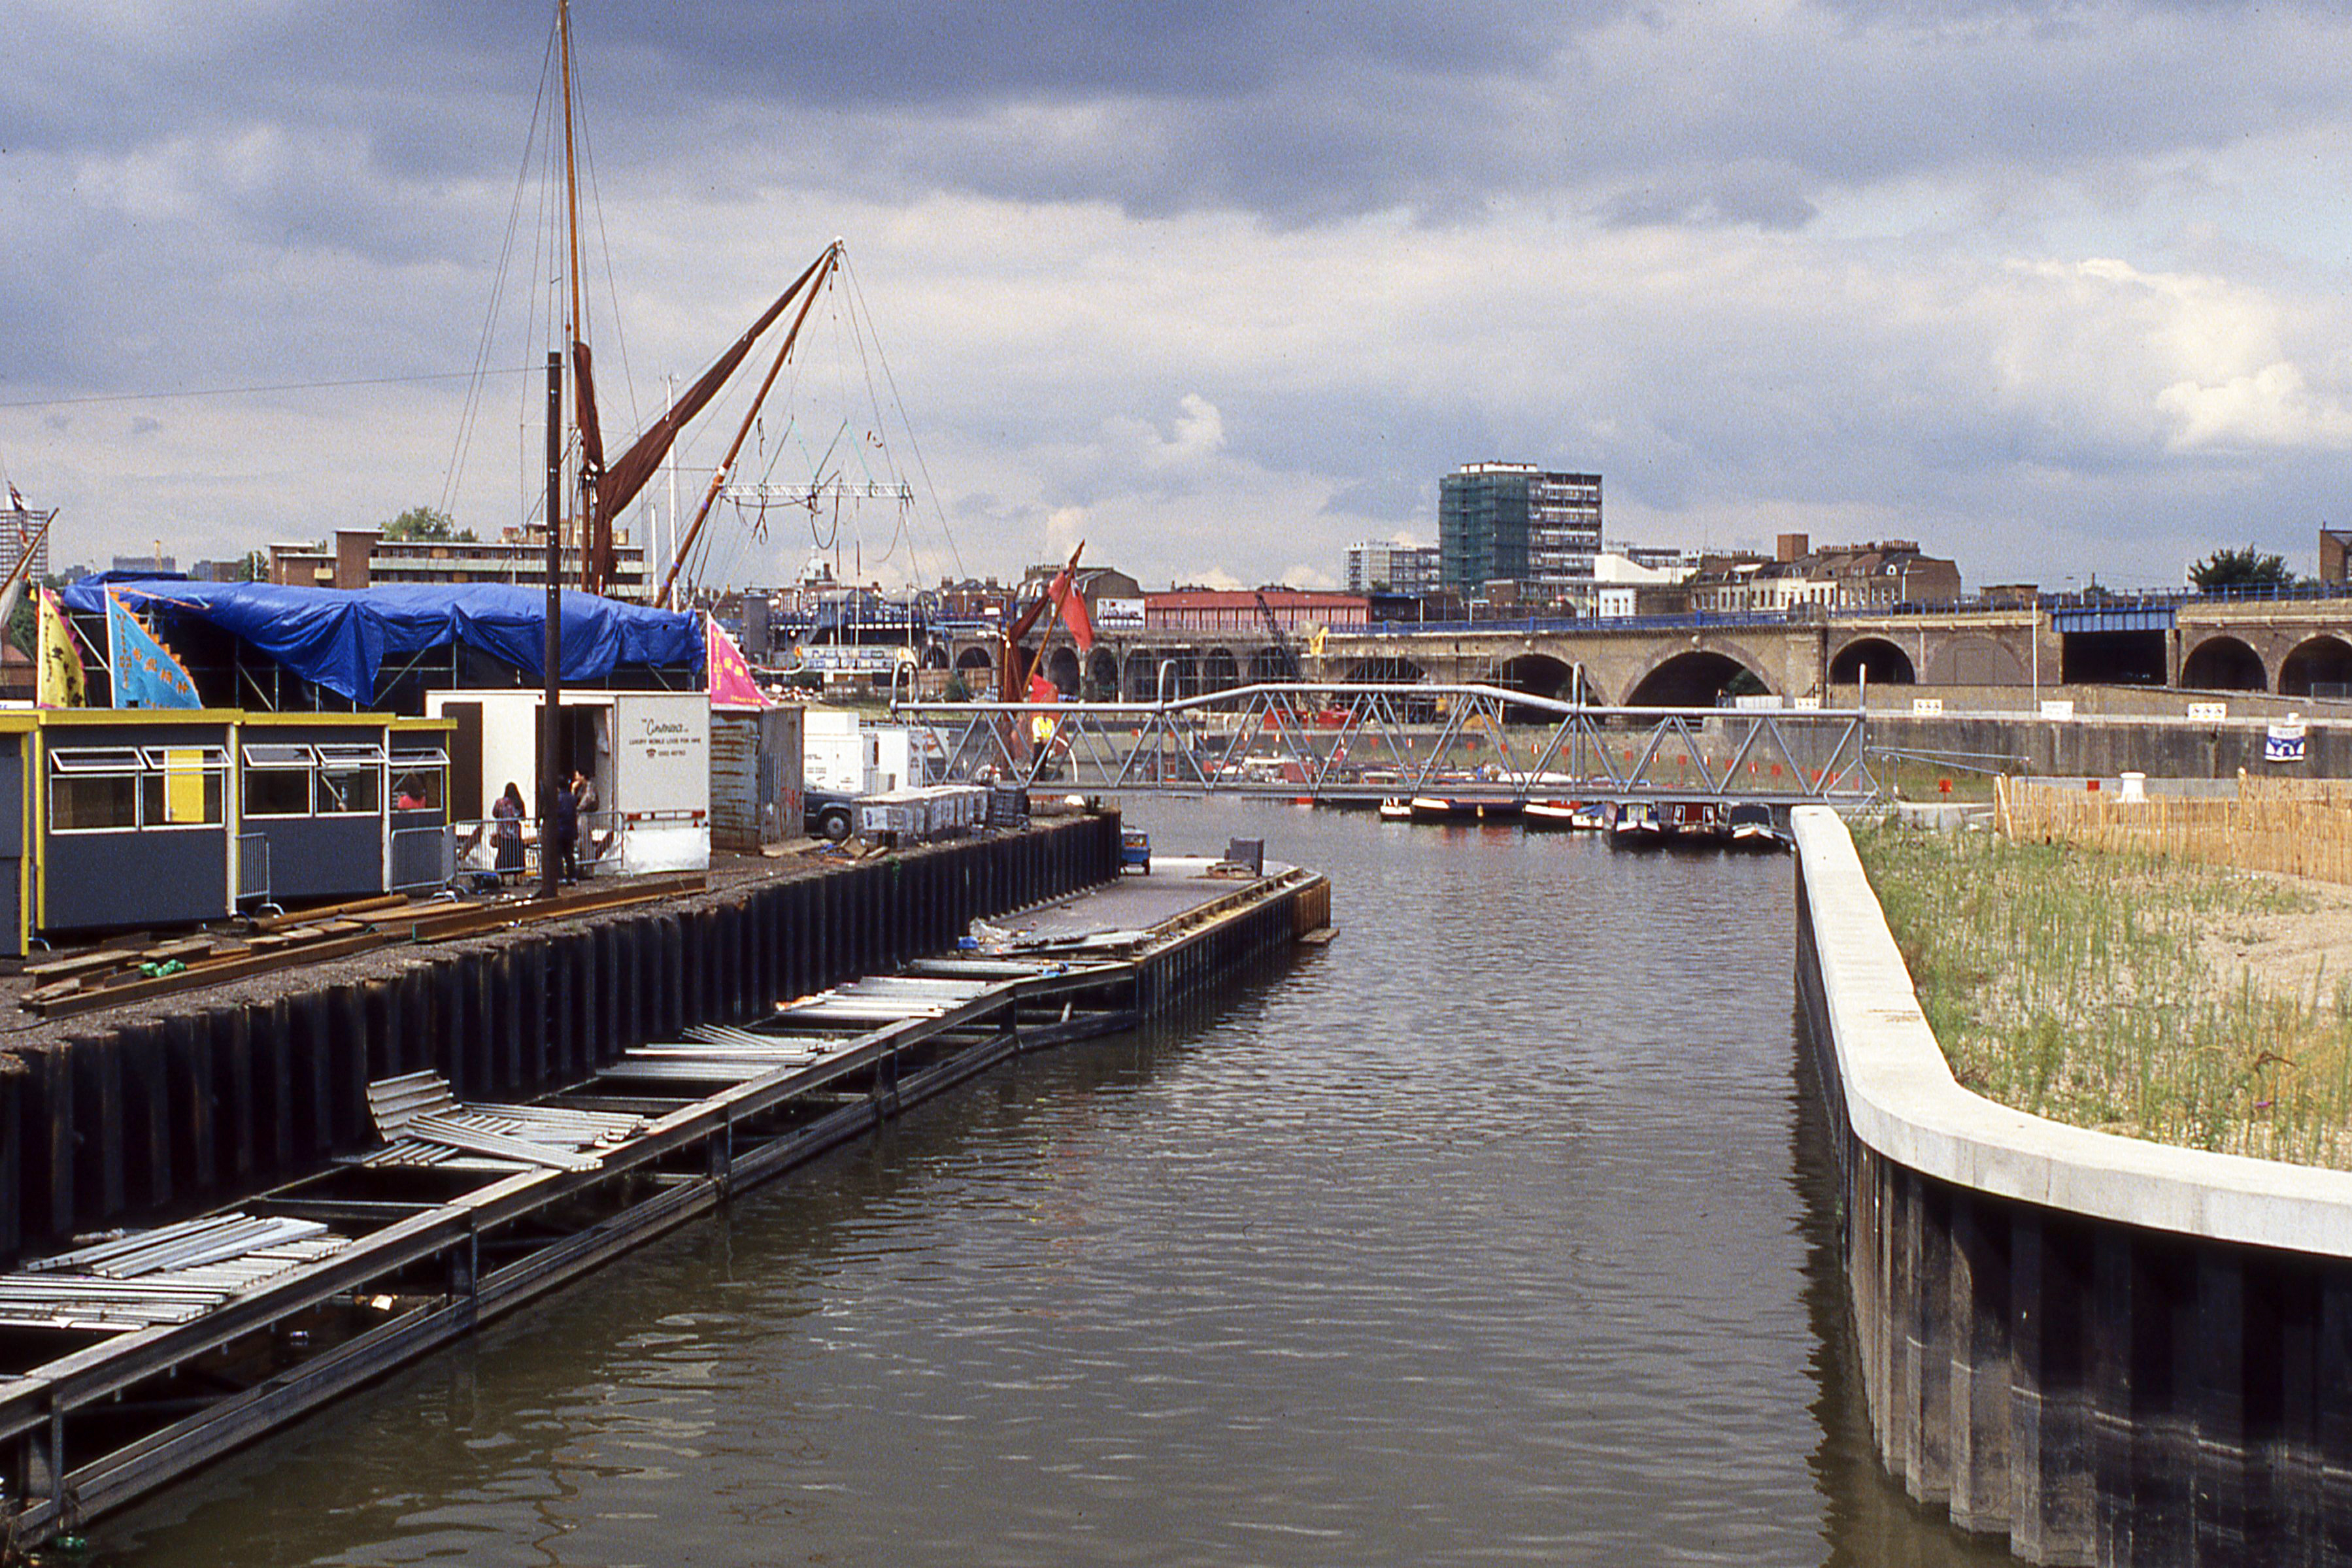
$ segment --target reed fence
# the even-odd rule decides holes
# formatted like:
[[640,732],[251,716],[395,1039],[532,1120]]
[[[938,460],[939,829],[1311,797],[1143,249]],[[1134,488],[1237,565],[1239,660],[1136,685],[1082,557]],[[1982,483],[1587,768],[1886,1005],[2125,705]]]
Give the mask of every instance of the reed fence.
[[2114,791],[2074,789],[2016,779],[1996,779],[1995,817],[2000,833],[2012,841],[2076,844],[2109,852],[2134,852],[2164,858],[2352,883],[2352,780],[2262,779],[2241,772],[2237,798],[2202,799],[2156,795],[2128,802]]

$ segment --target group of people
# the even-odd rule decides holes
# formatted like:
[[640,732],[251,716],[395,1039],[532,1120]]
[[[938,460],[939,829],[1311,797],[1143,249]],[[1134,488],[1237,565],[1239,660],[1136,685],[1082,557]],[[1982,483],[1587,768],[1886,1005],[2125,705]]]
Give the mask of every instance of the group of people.
[[[562,880],[567,883],[577,882],[579,873],[578,854],[583,821],[597,810],[597,797],[593,779],[577,768],[550,790],[551,840]],[[503,877],[510,873],[518,875],[524,871],[524,849],[521,828],[528,811],[517,782],[509,781],[492,809],[497,872]]]

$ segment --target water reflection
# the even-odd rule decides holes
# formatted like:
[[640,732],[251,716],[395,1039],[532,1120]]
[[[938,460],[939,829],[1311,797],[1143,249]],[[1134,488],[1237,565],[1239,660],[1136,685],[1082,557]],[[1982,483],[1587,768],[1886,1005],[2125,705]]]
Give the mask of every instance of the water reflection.
[[1818,1113],[1793,1091],[1787,862],[1617,854],[1582,838],[1385,826],[1367,818],[1195,801],[1143,809],[1162,848],[1263,833],[1273,852],[1333,872],[1339,941],[1167,1028],[1034,1058],[976,1083],[446,1355],[240,1457],[104,1530],[105,1547],[132,1563],[1898,1563],[1990,1561],[1884,1481],[1861,1426]]

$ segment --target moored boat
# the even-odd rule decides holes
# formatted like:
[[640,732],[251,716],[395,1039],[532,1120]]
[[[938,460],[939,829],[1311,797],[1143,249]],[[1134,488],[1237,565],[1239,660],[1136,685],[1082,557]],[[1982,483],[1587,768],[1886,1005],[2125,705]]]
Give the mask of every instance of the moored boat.
[[1512,800],[1432,795],[1413,796],[1408,804],[1414,821],[1460,822],[1512,821],[1517,819],[1521,811],[1520,802]]
[[1761,802],[1748,801],[1732,804],[1727,812],[1729,841],[1733,847],[1753,852],[1774,852],[1787,848],[1786,841],[1776,825],[1770,806]]
[[1381,821],[1408,822],[1412,820],[1413,814],[1411,803],[1404,800],[1393,798],[1381,800],[1377,808],[1377,813]]
[[1610,841],[1615,846],[1643,848],[1659,847],[1670,837],[1667,826],[1654,803],[1642,800],[1622,800],[1611,803],[1607,815]]
[[1678,800],[1663,805],[1658,810],[1669,838],[1678,847],[1696,848],[1717,847],[1728,842],[1728,831],[1721,804],[1714,801]]
[[1579,802],[1560,800],[1529,800],[1523,808],[1522,820],[1529,829],[1568,830],[1578,826],[1577,818],[1582,809]]

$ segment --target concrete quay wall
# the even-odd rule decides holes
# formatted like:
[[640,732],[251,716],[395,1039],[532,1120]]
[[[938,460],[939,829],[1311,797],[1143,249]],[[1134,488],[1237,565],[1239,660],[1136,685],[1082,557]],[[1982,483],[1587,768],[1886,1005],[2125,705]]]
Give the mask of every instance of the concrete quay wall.
[[2015,1556],[2042,1564],[2352,1564],[2352,1175],[2164,1146],[2063,1125],[1995,1104],[1959,1087],[1948,1070],[1843,823],[1824,808],[1793,813],[1800,854],[1797,980],[1816,1080],[1830,1113],[1843,1182],[1840,1227],[1868,1408],[1882,1460],[1916,1500],[1947,1509],[1956,1526],[2006,1538]]
[[2039,775],[2108,777],[2131,769],[2156,777],[2233,778],[2240,769],[2276,777],[2352,778],[2352,720],[2305,716],[2305,760],[2293,764],[2268,764],[2263,757],[2271,718],[2239,716],[2217,721],[2172,716],[2111,715],[2046,719],[2026,714],[1981,712],[1927,715],[1883,711],[1874,691],[1868,724],[1871,747],[1969,758],[1989,768],[2001,766]]
[[58,1043],[0,1056],[0,1267],[91,1231],[191,1215],[299,1177],[375,1142],[364,1098],[368,1082],[429,1068],[447,1077],[460,1100],[513,1102],[581,1080],[630,1048],[703,1022],[744,1022],[773,1003],[951,947],[975,916],[996,916],[1108,880],[1119,872],[1119,819],[1091,814],[1013,834],[927,847],[827,871],[441,946],[392,973],[362,978],[290,977],[268,998],[225,1002],[198,994],[171,1009],[93,1028]]

